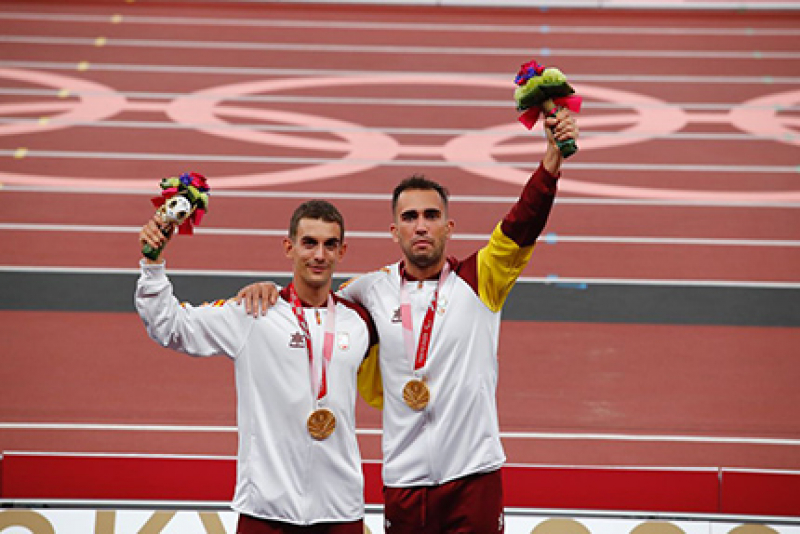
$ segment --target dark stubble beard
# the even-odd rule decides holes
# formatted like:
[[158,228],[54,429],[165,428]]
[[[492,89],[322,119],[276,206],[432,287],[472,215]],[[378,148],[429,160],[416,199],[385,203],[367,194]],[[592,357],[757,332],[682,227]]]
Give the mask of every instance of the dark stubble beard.
[[444,252],[443,248],[436,247],[428,254],[414,254],[410,245],[406,251],[405,249],[405,256],[408,263],[420,269],[426,269],[440,262],[443,256]]

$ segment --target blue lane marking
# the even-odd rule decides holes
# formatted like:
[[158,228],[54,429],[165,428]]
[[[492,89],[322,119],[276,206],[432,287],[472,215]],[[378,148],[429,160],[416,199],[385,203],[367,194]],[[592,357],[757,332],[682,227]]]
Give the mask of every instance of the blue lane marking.
[[546,285],[552,285],[557,288],[585,290],[588,289],[588,284],[583,282],[560,282],[558,274],[548,274],[546,277]]

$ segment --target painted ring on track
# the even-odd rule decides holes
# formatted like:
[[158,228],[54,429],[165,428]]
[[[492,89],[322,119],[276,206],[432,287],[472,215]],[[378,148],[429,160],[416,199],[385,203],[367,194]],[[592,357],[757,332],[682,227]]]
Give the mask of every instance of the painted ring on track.
[[0,78],[7,78],[19,81],[51,87],[55,89],[68,91],[67,97],[79,97],[79,102],[65,101],[5,103],[0,105],[0,115],[8,117],[17,114],[29,114],[56,113],[57,115],[48,116],[46,121],[0,124],[0,136],[33,134],[71,127],[73,122],[90,122],[106,119],[124,110],[128,103],[125,97],[109,87],[82,79],[35,71],[16,69],[0,69]]
[[797,134],[797,130],[800,126],[800,120],[795,116],[779,116],[779,110],[797,105],[800,101],[800,91],[795,90],[786,92],[761,96],[745,102],[731,110],[728,115],[730,123],[741,131],[754,135],[775,138],[776,134],[776,124],[779,129],[777,141],[800,146],[800,138]]
[[[280,171],[214,178],[215,187],[247,187],[304,182],[368,171],[403,154],[440,155],[466,171],[495,180],[519,184],[527,180],[528,172],[495,160],[495,156],[541,153],[542,142],[501,143],[527,133],[519,124],[504,125],[458,136],[440,147],[402,146],[391,136],[344,121],[292,112],[224,105],[224,101],[240,96],[285,90],[355,85],[415,84],[478,86],[509,90],[509,84],[501,80],[440,75],[399,75],[365,77],[312,77],[236,83],[204,90],[180,97],[165,105],[163,111],[180,124],[211,124],[196,128],[203,133],[247,143],[276,145],[302,150],[343,152],[344,156],[338,159],[320,158],[321,163]],[[582,127],[601,126],[622,127],[621,133],[630,135],[597,137],[581,140],[582,149],[587,150],[639,143],[680,130],[691,120],[680,108],[641,94],[582,85],[579,92],[585,96],[618,103],[631,108],[632,112],[591,116],[580,121]],[[80,105],[69,107],[63,101],[50,104],[14,104],[0,109],[32,112],[49,109],[66,112],[58,117],[65,121],[99,121],[126,109],[128,102],[123,96],[104,86],[75,78],[14,69],[3,69],[0,75],[35,83],[65,87],[82,92]],[[799,200],[800,191],[755,192],[711,191],[635,187],[563,178],[560,182],[561,191],[590,195],[629,198],[742,200],[746,201]],[[765,123],[795,125],[790,118],[778,119],[774,111],[752,110],[753,105],[779,104],[798,97],[796,91],[755,99],[731,112],[730,121],[739,128],[761,135]],[[229,124],[219,117],[238,117],[280,122],[326,130],[340,137],[342,141],[269,132]],[[96,184],[98,180],[81,178],[30,176],[0,172],[0,179],[15,183],[82,186]],[[66,127],[58,122],[11,124],[0,129],[0,134],[32,133]],[[151,187],[151,179],[103,179],[103,187]],[[753,113],[759,113],[760,120],[753,120]]]
[[[311,181],[319,179],[332,178],[365,171],[380,166],[381,162],[394,159],[399,154],[399,145],[391,136],[344,121],[292,112],[221,105],[225,100],[241,96],[281,90],[309,87],[325,87],[328,79],[302,78],[247,82],[215,87],[176,99],[167,106],[166,113],[177,123],[190,124],[199,123],[213,125],[197,128],[203,133],[247,143],[264,144],[317,151],[346,152],[341,159],[300,168],[247,175],[214,177],[216,187],[235,187],[273,185]],[[268,120],[333,131],[347,142],[262,131],[244,128],[234,128],[219,118],[221,116]]]

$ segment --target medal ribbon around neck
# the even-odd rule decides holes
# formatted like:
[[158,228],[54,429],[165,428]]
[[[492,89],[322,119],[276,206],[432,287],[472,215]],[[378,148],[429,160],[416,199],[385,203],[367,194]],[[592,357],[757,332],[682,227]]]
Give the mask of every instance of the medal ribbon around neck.
[[443,287],[450,271],[449,262],[445,261],[438,283],[431,302],[427,310],[421,326],[420,334],[416,349],[413,331],[413,323],[409,296],[404,273],[401,273],[401,317],[405,350],[408,360],[415,372],[426,364],[432,334],[432,330],[437,307],[439,290]]
[[327,312],[325,322],[325,331],[323,345],[323,354],[321,379],[319,379],[316,370],[318,364],[315,360],[311,334],[304,314],[303,307],[293,283],[289,285],[289,291],[291,307],[304,335],[309,358],[312,392],[316,397],[316,401],[321,399],[327,395],[327,368],[332,358],[334,342],[335,320],[335,307],[330,293],[327,298]]

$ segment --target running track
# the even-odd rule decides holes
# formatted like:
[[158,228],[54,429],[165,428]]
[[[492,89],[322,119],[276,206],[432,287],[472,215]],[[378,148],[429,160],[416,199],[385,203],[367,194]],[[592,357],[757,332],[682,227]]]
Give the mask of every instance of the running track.
[[[364,7],[214,3],[40,2],[4,2],[0,16],[0,245],[0,291],[3,364],[0,368],[0,451],[220,455],[236,454],[232,367],[220,358],[201,362],[165,352],[148,340],[130,303],[138,256],[136,232],[152,211],[149,201],[161,177],[193,169],[208,176],[213,189],[210,213],[195,238],[177,237],[168,259],[180,293],[193,301],[223,297],[255,278],[285,279],[288,266],[277,248],[290,213],[301,198],[333,198],[347,218],[350,251],[342,267],[346,277],[395,260],[397,250],[388,238],[388,193],[399,178],[422,171],[451,188],[458,234],[449,251],[464,256],[480,245],[518,193],[522,181],[541,155],[542,140],[516,123],[511,96],[517,67],[531,57],[562,69],[585,100],[579,154],[566,164],[558,204],[531,263],[510,299],[501,337],[500,418],[510,464],[800,469],[800,360],[800,189],[799,180],[800,18],[796,12],[769,12],[643,11]],[[359,405],[362,451],[366,459],[379,460],[379,413]]]

